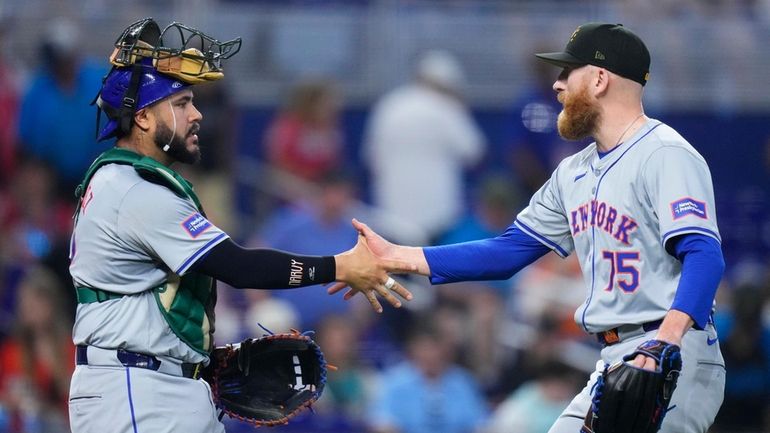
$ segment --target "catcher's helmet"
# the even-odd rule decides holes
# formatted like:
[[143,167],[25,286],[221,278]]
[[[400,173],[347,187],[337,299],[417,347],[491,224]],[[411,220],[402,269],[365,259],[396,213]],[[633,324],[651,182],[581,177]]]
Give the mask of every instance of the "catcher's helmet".
[[[97,119],[97,137],[99,141],[130,131],[136,111],[153,104],[192,85],[208,81],[214,81],[223,77],[222,62],[238,52],[241,45],[241,38],[222,43],[196,30],[178,23],[172,23],[161,32],[157,23],[151,18],[146,18],[132,24],[124,30],[115,43],[115,48],[110,58],[113,68],[104,79],[102,87],[94,102],[98,106]],[[98,131],[101,110],[105,112],[110,121]]]
[[135,94],[135,107],[130,112],[129,122],[123,132],[127,132],[130,127],[134,112],[163,99],[191,86],[172,77],[160,73],[147,62],[151,59],[145,59],[140,64],[140,68],[115,68],[106,78],[96,102],[97,106],[105,112],[110,121],[99,132],[97,140],[101,141],[117,134],[121,119],[121,109],[124,105],[124,98],[131,92],[128,92],[133,74],[138,74],[140,78]]

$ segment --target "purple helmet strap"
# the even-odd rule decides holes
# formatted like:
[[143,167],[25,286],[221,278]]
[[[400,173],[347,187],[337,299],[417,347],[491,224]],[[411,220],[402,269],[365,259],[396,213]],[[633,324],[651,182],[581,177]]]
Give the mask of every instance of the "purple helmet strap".
[[119,128],[125,132],[129,132],[132,125],[134,115],[136,111],[136,107],[138,98],[138,90],[142,75],[141,71],[142,66],[138,63],[135,63],[132,67],[132,72],[130,81],[122,100],[122,104],[119,110]]

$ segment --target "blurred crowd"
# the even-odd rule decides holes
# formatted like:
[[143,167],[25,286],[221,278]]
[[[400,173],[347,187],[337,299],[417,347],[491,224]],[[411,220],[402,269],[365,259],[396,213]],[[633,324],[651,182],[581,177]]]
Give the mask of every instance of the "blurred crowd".
[[[412,81],[387,93],[371,106],[358,153],[344,131],[344,96],[332,78],[301,80],[287,93],[284,104],[273,111],[268,127],[242,138],[235,134],[239,108],[220,84],[196,86],[196,104],[204,114],[200,136],[204,160],[198,167],[177,167],[193,182],[212,221],[250,246],[286,249],[305,254],[331,255],[350,248],[357,238],[349,219],[360,218],[391,239],[408,244],[445,244],[490,237],[502,233],[563,157],[580,147],[560,139],[555,128],[559,106],[551,89],[552,74],[532,69],[538,83],[511,98],[503,158],[491,159],[486,138],[463,98],[464,68],[450,51],[434,50],[417,59]],[[220,284],[216,335],[219,345],[261,335],[265,331],[314,330],[329,363],[336,365],[314,410],[275,432],[478,433],[528,432],[543,433],[585,383],[601,346],[577,327],[572,316],[586,289],[576,260],[549,254],[509,280],[430,286],[425,278],[396,277],[415,294],[415,300],[400,310],[389,308],[377,316],[360,296],[346,302],[319,286],[292,290],[237,290]],[[74,190],[92,159],[111,144],[96,144],[94,97],[107,68],[77,52],[79,30],[67,21],[57,21],[40,37],[37,70],[22,83],[0,56],[0,399],[0,432],[67,432],[67,393],[75,356],[70,334],[76,304],[68,272],[68,244],[74,208]],[[712,432],[770,432],[770,260],[728,274],[719,292],[715,319],[728,370],[725,401]],[[259,155],[253,189],[257,224],[243,225],[235,209],[234,174],[244,147]],[[251,431],[251,426],[228,420],[228,432]]]

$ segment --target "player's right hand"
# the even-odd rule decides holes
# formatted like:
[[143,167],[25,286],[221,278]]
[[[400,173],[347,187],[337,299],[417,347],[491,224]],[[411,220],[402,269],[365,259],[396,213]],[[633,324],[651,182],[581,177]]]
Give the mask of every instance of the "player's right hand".
[[336,264],[336,278],[338,282],[328,289],[328,294],[334,294],[347,287],[351,288],[344,294],[344,299],[348,300],[358,293],[362,293],[370,303],[375,311],[379,313],[383,311],[378,296],[383,298],[396,308],[400,307],[401,303],[394,293],[406,300],[412,300],[412,294],[397,281],[389,290],[385,285],[389,278],[389,273],[407,273],[416,271],[416,265],[396,260],[390,260],[379,257],[372,252],[367,244],[367,240],[363,235],[359,235],[357,243],[352,249],[335,256]]
[[368,225],[353,218],[352,220],[352,224],[356,231],[366,239],[366,242],[371,251],[376,255],[382,258],[393,260],[397,260],[396,255],[396,245],[388,241],[371,229]]

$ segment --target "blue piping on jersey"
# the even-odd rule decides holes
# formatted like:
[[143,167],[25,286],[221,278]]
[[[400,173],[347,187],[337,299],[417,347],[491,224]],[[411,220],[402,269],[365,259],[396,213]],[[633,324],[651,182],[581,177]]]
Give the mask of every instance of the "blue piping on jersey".
[[518,220],[513,222],[526,233],[557,252],[560,256],[565,257],[569,255],[566,251],[557,244],[539,234],[535,231],[523,223]]
[[710,230],[701,227],[693,226],[685,227],[673,230],[668,232],[662,236],[662,242],[665,246],[665,241],[673,235],[683,232],[687,231],[688,232],[700,232],[708,235],[715,238],[719,242],[721,243],[721,240],[718,234]]
[[574,182],[576,182],[582,178],[586,176],[587,172],[584,173],[575,177],[573,181]]
[[[595,226],[592,226],[592,238],[591,267],[591,289],[588,300],[581,316],[581,323],[583,328],[587,333],[588,331],[585,321],[586,312],[591,303],[594,291],[595,281],[595,249],[596,245],[595,238]],[[640,141],[655,129],[663,123],[659,122],[635,141],[629,145],[629,147],[603,172],[598,181],[594,195],[594,200],[598,200],[598,196],[601,184],[604,177],[622,158],[629,151]]]
[[134,433],[138,432],[133,403],[132,396],[130,376],[130,371],[129,367],[125,367],[126,371],[127,390],[132,424]]
[[178,276],[183,274],[182,273],[204,253],[214,246],[220,240],[227,236],[226,233],[220,233],[218,236],[208,242],[200,249],[185,261],[176,272]]

